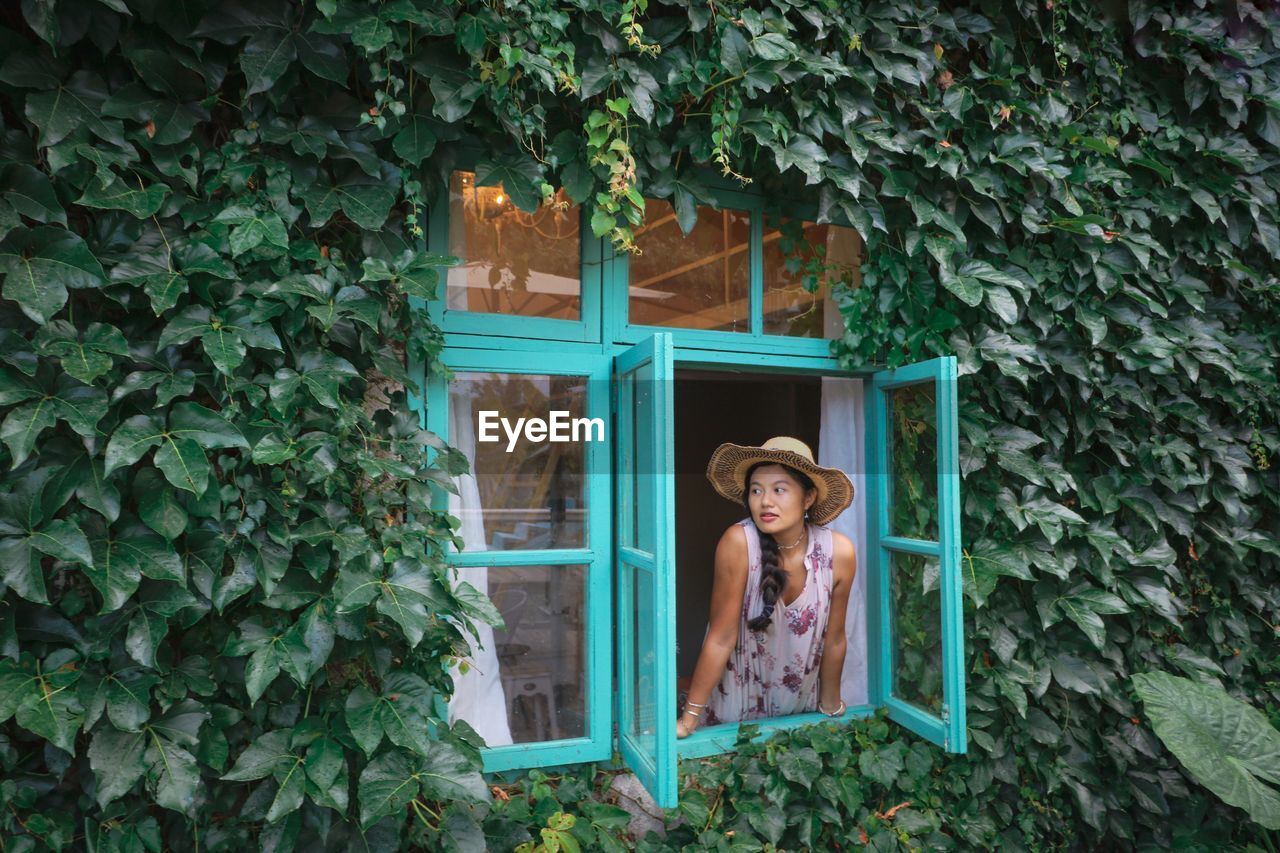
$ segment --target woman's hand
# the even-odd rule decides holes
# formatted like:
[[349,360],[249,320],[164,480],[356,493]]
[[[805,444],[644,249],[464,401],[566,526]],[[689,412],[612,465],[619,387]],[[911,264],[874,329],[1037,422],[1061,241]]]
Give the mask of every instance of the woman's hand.
[[686,737],[696,729],[698,720],[690,714],[682,714],[677,723],[677,738],[682,739]]

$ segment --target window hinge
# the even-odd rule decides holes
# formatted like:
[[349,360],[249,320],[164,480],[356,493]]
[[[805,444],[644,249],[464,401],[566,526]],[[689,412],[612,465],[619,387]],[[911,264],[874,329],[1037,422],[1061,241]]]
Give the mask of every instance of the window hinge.
[[950,714],[948,704],[943,703],[941,707],[941,721],[944,728],[943,732],[944,738],[943,746],[945,751],[950,751]]

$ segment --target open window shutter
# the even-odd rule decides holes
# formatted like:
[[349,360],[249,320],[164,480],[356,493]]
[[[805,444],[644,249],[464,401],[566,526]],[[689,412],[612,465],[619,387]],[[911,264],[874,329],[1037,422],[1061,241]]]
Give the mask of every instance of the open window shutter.
[[956,365],[955,357],[944,357],[874,374],[867,401],[868,573],[869,683],[871,703],[887,706],[892,719],[952,752],[966,752],[959,488]]
[[670,334],[658,333],[631,348],[615,359],[617,524],[618,538],[616,580],[618,611],[617,618],[619,746],[622,756],[661,807],[670,808],[677,804],[675,629],[674,528],[673,349]]

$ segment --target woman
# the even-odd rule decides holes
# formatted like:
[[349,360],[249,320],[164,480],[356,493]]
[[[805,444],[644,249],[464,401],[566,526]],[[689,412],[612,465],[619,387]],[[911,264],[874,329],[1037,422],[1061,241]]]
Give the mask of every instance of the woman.
[[840,695],[840,680],[846,650],[845,613],[856,570],[854,545],[847,537],[824,526],[852,503],[853,486],[844,472],[816,465],[808,445],[791,437],[775,437],[756,448],[723,443],[712,455],[706,474],[719,495],[744,505],[751,516],[727,528],[717,545],[709,626],[677,728],[678,737],[685,737],[703,723],[710,725],[786,715],[817,710],[835,718],[847,709]]

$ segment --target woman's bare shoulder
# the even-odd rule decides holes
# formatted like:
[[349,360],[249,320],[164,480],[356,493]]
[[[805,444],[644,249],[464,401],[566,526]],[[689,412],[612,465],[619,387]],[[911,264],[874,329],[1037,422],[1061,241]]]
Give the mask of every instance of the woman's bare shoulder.
[[833,570],[838,579],[843,578],[852,579],[856,571],[856,548],[848,536],[836,531],[832,531]]
[[720,537],[717,547],[717,554],[724,553],[728,555],[747,554],[748,548],[746,537],[747,533],[746,528],[740,523],[734,523],[726,528]]
[[832,547],[835,555],[840,556],[853,557],[855,554],[855,547],[851,539],[846,535],[840,532],[832,530]]

